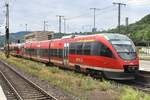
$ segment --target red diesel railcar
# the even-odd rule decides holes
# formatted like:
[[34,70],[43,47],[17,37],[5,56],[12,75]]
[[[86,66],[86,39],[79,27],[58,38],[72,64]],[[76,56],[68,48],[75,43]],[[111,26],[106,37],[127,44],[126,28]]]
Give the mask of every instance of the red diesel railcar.
[[11,44],[10,46],[10,50],[12,55],[19,56],[23,55],[23,49],[24,43],[19,43],[21,44]]
[[24,53],[23,56],[47,63],[52,63],[56,65],[70,69],[73,69],[78,71],[90,73],[99,74],[103,73],[104,76],[108,78],[113,79],[123,80],[130,79],[134,79],[134,74],[139,68],[139,61],[134,44],[133,43],[127,36],[119,34],[104,33],[104,34],[91,35],[81,36],[67,36],[60,39],[56,39],[50,40],[27,43],[24,44],[24,48],[22,52]]

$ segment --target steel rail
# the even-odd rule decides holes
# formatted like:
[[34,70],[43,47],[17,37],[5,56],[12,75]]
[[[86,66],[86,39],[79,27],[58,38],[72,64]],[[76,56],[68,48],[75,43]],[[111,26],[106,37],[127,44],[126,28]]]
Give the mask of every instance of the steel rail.
[[8,85],[11,89],[12,91],[13,89],[13,93],[14,92],[16,97],[17,97],[18,100],[23,100],[23,99],[19,94],[15,88],[14,86],[13,88],[13,85],[11,83],[6,77],[2,71],[0,71],[0,73]]
[[[57,99],[53,96],[48,93],[40,87],[28,79],[24,76],[17,72],[15,69],[5,62],[1,60],[0,59],[0,63],[1,63],[6,67],[10,69],[10,70],[21,78],[26,82],[32,86],[33,88],[34,86],[34,90],[35,89],[41,93],[46,97],[49,99],[47,100],[59,100]],[[22,95],[18,95],[20,94],[18,93],[16,88],[15,90],[15,87],[11,84],[12,83],[8,81],[8,80],[4,74],[3,72],[3,77],[4,75],[5,79],[7,79],[7,81],[13,89],[18,96],[19,100],[23,100],[24,99],[20,96]]]

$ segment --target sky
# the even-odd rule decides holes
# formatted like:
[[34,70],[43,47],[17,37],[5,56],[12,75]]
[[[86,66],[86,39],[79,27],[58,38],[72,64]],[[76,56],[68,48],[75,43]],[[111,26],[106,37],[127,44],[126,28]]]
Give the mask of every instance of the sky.
[[[119,2],[124,3],[127,5],[121,7],[121,24],[125,26],[125,18],[129,16],[129,23],[133,23],[139,20],[150,12],[150,0],[9,0],[10,6],[10,32],[12,32],[25,31],[26,29],[25,24],[27,24],[27,30],[30,31],[43,31],[43,29],[44,23],[43,25],[44,19],[47,23],[46,24],[46,30],[51,31],[58,32],[58,19],[57,15],[61,15],[65,17],[66,19],[66,29],[67,33],[72,32],[79,32],[90,31],[93,26],[93,10],[90,10],[90,8],[96,8],[100,9],[96,11],[96,24],[97,30],[105,30],[113,28],[117,26],[118,22],[118,6],[111,3],[115,2]],[[1,1],[0,6],[0,28],[1,34],[4,33],[5,19],[5,1],[7,0],[0,0]],[[63,28],[63,19],[62,22],[62,32],[64,31]]]

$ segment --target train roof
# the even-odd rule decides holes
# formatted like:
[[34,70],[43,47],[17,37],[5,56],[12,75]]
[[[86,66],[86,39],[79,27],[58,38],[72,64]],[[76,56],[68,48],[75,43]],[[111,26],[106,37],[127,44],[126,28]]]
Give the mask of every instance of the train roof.
[[61,39],[73,38],[73,37],[77,38],[88,37],[95,36],[99,36],[103,37],[107,40],[130,40],[127,36],[122,34],[116,33],[99,33],[99,34],[85,35],[71,35],[62,37]]
[[98,34],[84,35],[72,35],[64,36],[61,38],[49,40],[37,41],[27,42],[27,44],[30,43],[28,44],[33,43],[43,43],[53,41],[66,40],[66,39],[77,38],[75,39],[80,38],[93,37],[97,37],[98,36],[103,37],[107,40],[109,41],[114,40],[119,40],[117,41],[122,40],[131,40],[125,35],[124,35],[116,33],[100,33]]
[[126,35],[115,33],[103,33],[101,34],[98,35],[105,37],[107,40],[130,40],[129,37],[126,36]]

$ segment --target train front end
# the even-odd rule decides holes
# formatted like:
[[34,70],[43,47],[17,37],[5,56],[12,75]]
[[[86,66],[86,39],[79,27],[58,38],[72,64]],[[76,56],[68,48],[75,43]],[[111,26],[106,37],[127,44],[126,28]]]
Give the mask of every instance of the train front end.
[[122,80],[130,80],[135,79],[135,74],[139,69],[139,58],[137,53],[136,50],[135,46],[131,39],[130,40],[127,36],[119,34],[111,34],[113,35],[108,35],[107,38],[108,40],[111,44],[114,50],[113,50],[115,54],[115,58],[120,66],[119,65],[119,69],[123,70],[121,71],[123,72],[113,73],[105,73],[106,76],[108,76],[113,79]]

